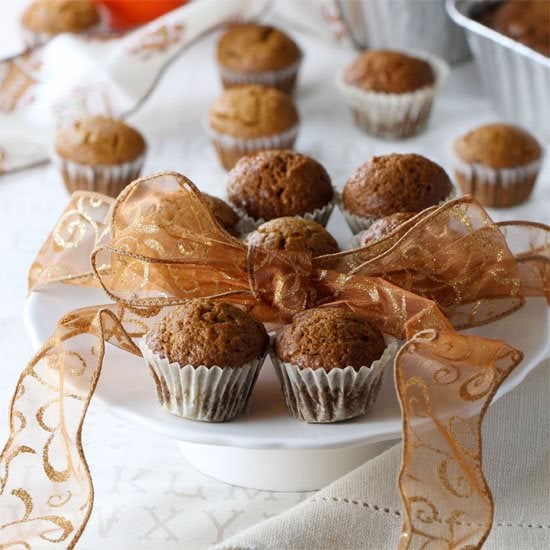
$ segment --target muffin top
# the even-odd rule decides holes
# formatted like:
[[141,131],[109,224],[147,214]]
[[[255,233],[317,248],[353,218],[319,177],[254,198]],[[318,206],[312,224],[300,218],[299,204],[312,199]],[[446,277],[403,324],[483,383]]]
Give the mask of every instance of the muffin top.
[[359,247],[368,246],[384,238],[396,228],[403,223],[415,215],[415,213],[399,212],[394,213],[376,220],[366,229],[362,231],[356,236],[357,242]]
[[345,208],[356,215],[382,217],[398,212],[408,212],[417,213],[430,206],[435,205],[444,200],[452,193],[453,186],[447,174],[441,166],[420,155],[414,154],[392,154],[373,158],[356,169],[344,186],[342,197]]
[[526,131],[516,126],[504,124],[489,124],[475,129],[456,140],[454,144],[454,150],[460,160],[469,164],[480,164],[492,168],[511,168],[528,164],[541,158],[542,150],[537,140]]
[[95,116],[75,121],[69,125],[58,130],[55,144],[56,152],[65,159],[86,165],[107,165],[118,164],[134,160],[144,153],[146,146],[144,138],[138,131],[119,120],[103,116]]
[[292,39],[280,30],[271,26],[261,25],[252,23],[233,26],[224,33],[218,42],[217,51],[217,60],[223,67],[240,72],[258,72],[278,70],[287,67],[300,59],[301,55],[300,49]]
[[346,308],[319,308],[307,310],[295,317],[292,324],[285,326],[277,337],[276,344],[276,353],[279,358],[300,368],[323,369],[328,370],[350,366],[357,370],[363,366],[370,366],[372,362],[380,358],[385,348],[385,343],[381,332],[363,318]]
[[401,94],[411,92],[435,83],[435,76],[431,65],[425,60],[409,56],[399,52],[383,50],[367,50],[360,55],[346,70],[344,74],[344,81],[348,84],[370,91],[377,92]]
[[42,32],[52,34],[58,34],[64,32],[78,33],[89,29],[100,22],[100,14],[91,0],[36,0],[23,11],[21,19],[23,26],[35,32]]
[[218,132],[239,138],[253,138],[269,136],[281,133],[297,125],[299,118],[297,110],[290,96],[276,89],[258,85],[247,85],[228,89],[212,105],[209,112],[209,124],[212,129]]
[[236,227],[239,221],[239,217],[237,214],[226,202],[219,198],[205,193],[201,193],[208,207],[216,219],[225,230],[234,235],[237,235]]
[[302,215],[325,206],[331,201],[333,194],[330,177],[321,164],[306,155],[287,150],[261,151],[241,158],[227,176],[227,191],[229,199],[234,205],[245,210],[251,218],[268,220],[281,217]]
[[253,232],[248,235],[246,240],[247,244],[278,250],[310,252],[313,257],[340,252],[338,244],[329,232],[320,224],[314,221],[296,217],[281,217],[268,221],[261,225]]
[[550,58],[550,8],[548,0],[528,0],[514,1],[508,0],[499,4],[489,16],[488,24],[497,31],[541,53]]
[[207,299],[193,299],[171,311],[147,333],[146,343],[153,352],[172,363],[176,362],[183,366],[187,365],[200,366],[240,367],[246,363],[263,355],[268,343],[268,337],[264,327],[245,312],[232,305]]

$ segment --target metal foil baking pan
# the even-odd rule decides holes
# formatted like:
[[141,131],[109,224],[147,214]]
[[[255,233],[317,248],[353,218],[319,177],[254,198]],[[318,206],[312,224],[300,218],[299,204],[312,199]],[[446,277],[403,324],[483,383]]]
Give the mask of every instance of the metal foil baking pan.
[[485,90],[499,114],[507,120],[520,124],[546,140],[550,140],[550,58],[472,19],[472,15],[479,14],[481,10],[495,4],[495,1],[477,0],[446,0],[446,7],[451,18],[459,25],[465,29],[467,38],[479,70]]
[[450,19],[445,8],[445,0],[336,0],[336,5],[340,13],[341,18],[357,48],[411,49],[425,51],[453,63],[467,58],[470,54],[463,30]]

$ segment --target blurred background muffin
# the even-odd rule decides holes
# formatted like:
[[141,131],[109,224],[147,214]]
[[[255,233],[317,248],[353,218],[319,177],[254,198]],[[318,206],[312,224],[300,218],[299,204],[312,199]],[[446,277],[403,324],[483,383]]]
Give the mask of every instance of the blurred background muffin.
[[162,318],[148,333],[142,346],[143,355],[151,370],[157,389],[157,394],[160,404],[171,413],[187,418],[212,422],[220,422],[230,420],[243,412],[262,363],[269,340],[263,325],[255,320],[247,313],[233,305],[207,299],[193,299],[174,309]]
[[248,245],[260,246],[269,249],[302,252],[308,252],[314,257],[339,252],[338,244],[332,235],[321,225],[315,221],[297,217],[281,217],[265,222],[247,236],[246,241]]
[[537,140],[525,130],[516,126],[505,124],[489,124],[472,130],[456,140],[453,147],[455,176],[463,192],[471,194],[484,206],[501,207],[513,206],[527,200],[532,191],[542,164],[543,150]]
[[291,97],[277,89],[256,85],[247,85],[228,89],[213,103],[209,111],[208,126],[210,136],[221,163],[227,170],[231,169],[242,156],[253,152],[271,149],[292,149],[298,132],[299,116]]
[[70,193],[79,190],[96,191],[113,197],[117,196],[124,187],[139,176],[145,159],[146,149],[146,142],[139,131],[119,120],[103,116],[95,116],[75,121],[59,129],[56,136],[54,161],[60,170],[65,186]]
[[227,175],[227,195],[230,201],[240,212],[242,218],[248,217],[244,231],[250,231],[265,221],[286,216],[299,216],[314,220],[323,225],[327,223],[333,207],[333,191],[330,177],[322,165],[312,158],[296,152],[285,150],[272,150],[243,157]]
[[413,136],[425,128],[431,111],[433,99],[438,88],[446,77],[449,68],[444,61],[431,56],[418,57],[395,51],[383,50],[367,50],[357,57],[340,75],[338,81],[339,87],[352,113],[356,125],[368,133],[379,137],[396,139]]
[[455,189],[443,167],[420,155],[414,154],[392,154],[384,156],[375,157],[358,167],[347,181],[343,189],[341,203],[343,212],[350,227],[354,233],[368,228],[375,220],[397,212],[418,213],[426,208],[440,203],[452,197]]
[[246,84],[259,84],[276,88],[287,93],[292,93],[295,87],[297,75],[302,56],[300,49],[292,39],[280,30],[271,26],[251,23],[233,26],[222,35],[217,46],[217,62],[224,88]]
[[35,47],[46,42],[54,36],[61,33],[79,33],[89,31],[100,24],[101,19],[99,11],[91,0],[36,0],[26,8],[21,17],[21,25],[24,42],[27,47]]
[[346,307],[311,308],[296,316],[291,324],[286,326],[277,334],[274,352],[272,358],[280,379],[286,404],[292,416],[307,422],[336,422],[364,414],[375,398],[386,366],[391,362],[391,350],[387,348],[382,333],[373,325]]

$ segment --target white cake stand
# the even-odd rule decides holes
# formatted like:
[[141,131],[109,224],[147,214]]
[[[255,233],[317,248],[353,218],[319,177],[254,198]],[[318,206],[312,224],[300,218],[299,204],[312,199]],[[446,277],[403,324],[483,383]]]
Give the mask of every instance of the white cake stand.
[[[157,404],[154,384],[143,360],[107,345],[105,365],[93,399],[114,415],[176,439],[186,459],[199,470],[217,479],[240,486],[275,491],[303,491],[321,488],[386,449],[401,436],[401,419],[391,371],[386,373],[378,399],[367,416],[332,425],[305,424],[290,417],[283,402],[279,384],[269,358],[265,362],[244,415],[230,422],[213,424],[185,420],[170,414]],[[530,299],[524,308],[510,316],[485,326],[467,332],[491,338],[503,339],[524,352],[524,359],[501,386],[495,400],[517,386],[545,355],[549,333],[548,310],[544,299]],[[38,348],[52,333],[59,318],[72,309],[106,302],[106,296],[98,290],[57,284],[29,295],[25,310],[25,322],[34,347]],[[350,236],[338,212],[334,214],[330,230],[342,242]]]

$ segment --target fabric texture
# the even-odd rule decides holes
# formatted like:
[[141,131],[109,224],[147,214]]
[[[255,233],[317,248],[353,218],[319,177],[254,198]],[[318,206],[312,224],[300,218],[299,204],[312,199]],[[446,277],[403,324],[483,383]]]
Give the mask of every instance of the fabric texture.
[[[492,531],[484,547],[488,550],[542,550],[550,547],[550,445],[547,428],[550,424],[550,359],[547,359],[515,390],[505,396],[489,409],[484,426],[484,439],[485,473],[492,490],[495,503],[495,519]],[[395,549],[401,528],[401,505],[395,480],[400,462],[400,443],[312,496],[297,506],[246,530],[216,546],[216,550],[311,550]]]

